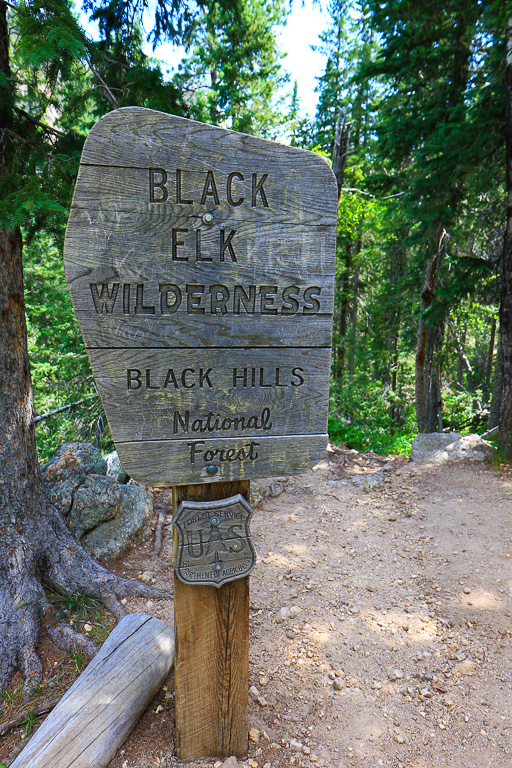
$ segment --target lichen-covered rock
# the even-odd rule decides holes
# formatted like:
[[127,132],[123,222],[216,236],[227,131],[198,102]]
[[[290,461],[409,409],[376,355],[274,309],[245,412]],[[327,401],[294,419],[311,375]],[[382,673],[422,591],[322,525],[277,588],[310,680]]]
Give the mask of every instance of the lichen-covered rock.
[[426,433],[418,434],[413,441],[411,457],[416,464],[441,464],[463,459],[470,460],[482,460],[493,455],[494,449],[477,434],[462,435],[454,432],[452,433]]
[[43,485],[45,492],[52,504],[56,507],[59,512],[65,516],[69,513],[73,500],[74,491],[77,485],[72,479],[65,479],[58,481],[54,484],[45,482],[43,475]]
[[85,479],[84,483],[75,490],[72,506],[68,518],[68,524],[73,534],[78,539],[101,523],[106,522],[118,515],[121,509],[122,501],[121,486],[111,477],[89,474]]
[[107,476],[114,478],[119,484],[127,484],[130,478],[122,466],[117,451],[113,451],[105,456],[104,458],[107,464]]
[[102,523],[83,537],[82,543],[86,550],[96,558],[118,557],[139,541],[148,539],[150,535],[150,524],[153,510],[151,494],[136,485],[125,485],[120,487],[122,498],[120,509],[116,517],[109,521]]
[[48,463],[42,467],[43,486],[47,495],[60,512],[65,516],[69,513],[73,499],[75,489],[84,482],[87,474],[106,475],[107,465],[99,449],[88,443],[75,442],[61,445]]
[[[150,534],[150,523],[152,515],[152,495],[136,484],[123,485],[129,479],[123,469],[115,452],[107,457],[110,461],[103,459],[99,450],[90,444],[77,442],[61,445],[51,459],[42,469],[44,487],[47,495],[67,521],[73,534],[94,557],[118,557],[138,541],[146,539]],[[108,465],[113,476],[106,476]]]

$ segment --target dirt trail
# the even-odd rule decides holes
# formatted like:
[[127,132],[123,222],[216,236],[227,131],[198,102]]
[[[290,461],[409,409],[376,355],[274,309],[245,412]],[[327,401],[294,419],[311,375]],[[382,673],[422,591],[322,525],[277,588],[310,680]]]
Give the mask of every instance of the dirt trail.
[[[482,462],[431,468],[339,449],[307,474],[268,487],[258,484],[263,495],[251,524],[259,562],[251,577],[250,682],[259,692],[250,696],[250,768],[324,767],[355,768],[456,766],[460,768],[512,768],[512,654],[511,650],[512,574],[512,481],[510,473],[494,470]],[[113,762],[110,768],[155,768],[159,766],[213,766],[214,761],[187,764],[174,759],[174,701],[172,675]],[[148,549],[135,551],[121,563],[109,563],[122,573],[172,588],[170,528],[168,524],[160,561]],[[172,622],[172,601],[161,603],[130,599],[128,607]]]
[[[384,458],[340,450],[306,474],[272,486],[258,506],[252,526],[259,562],[251,578],[251,619],[250,682],[268,704],[264,707],[251,695],[249,726],[253,727],[249,766],[280,768],[287,766],[350,766],[354,768],[456,766],[463,768],[512,768],[512,656],[511,652],[512,568],[512,479],[480,462],[425,469],[393,461],[383,467]],[[151,768],[178,763],[172,756],[172,678],[114,762],[111,768]],[[157,582],[170,575],[165,566],[139,552],[127,559],[124,570],[130,573],[153,572]],[[172,622],[172,605],[148,605],[143,601],[131,601],[132,609],[145,610]],[[375,473],[376,487],[364,492],[353,480]],[[169,558],[169,538],[161,555]]]

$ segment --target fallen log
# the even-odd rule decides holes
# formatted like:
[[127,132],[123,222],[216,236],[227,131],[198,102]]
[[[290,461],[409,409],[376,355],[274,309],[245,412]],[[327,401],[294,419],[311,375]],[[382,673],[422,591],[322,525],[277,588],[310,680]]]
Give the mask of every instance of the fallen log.
[[44,722],[12,764],[10,768],[105,768],[118,750],[164,680],[172,666],[174,654],[174,633],[172,628],[158,619],[141,614],[132,614],[122,619],[109,636],[98,653]]

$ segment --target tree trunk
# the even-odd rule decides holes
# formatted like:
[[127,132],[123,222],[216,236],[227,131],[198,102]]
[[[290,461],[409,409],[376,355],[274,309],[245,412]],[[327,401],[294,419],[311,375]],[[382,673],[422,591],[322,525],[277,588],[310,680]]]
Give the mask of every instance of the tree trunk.
[[[350,376],[353,376],[355,371],[355,353],[357,341],[357,326],[359,297],[359,266],[356,262],[354,271],[352,305],[351,318],[352,323],[351,340],[349,359],[349,370]],[[361,246],[361,242],[359,239],[357,246],[357,250],[356,255],[359,254]]]
[[503,247],[500,314],[501,356],[501,370],[502,378],[499,417],[498,446],[503,457],[512,461],[512,17],[508,22],[506,32],[506,67],[505,72],[506,106],[506,125],[505,130],[506,152],[506,181],[507,189],[506,222]]
[[[346,111],[342,108],[339,113],[335,131],[334,143],[332,157],[332,168],[336,178],[338,191],[338,203],[341,197],[347,161],[350,132],[350,124],[346,122]],[[346,252],[346,267],[342,275],[341,298],[339,320],[339,341],[335,350],[335,359],[334,372],[337,379],[342,380],[344,368],[348,303],[347,305],[348,272],[351,261],[350,242]]]
[[336,177],[338,189],[338,202],[340,201],[346,167],[348,154],[348,149],[350,137],[350,124],[346,120],[346,109],[341,109],[339,113],[335,133],[334,144],[332,156],[332,169]]
[[[44,495],[37,457],[31,382],[29,365],[23,289],[22,240],[20,229],[0,228],[0,639],[0,692],[8,685],[14,673],[19,669],[29,689],[38,683],[41,675],[41,666],[35,650],[38,635],[41,610],[46,605],[42,581],[55,590],[68,594],[83,593],[94,594],[99,597],[109,596],[165,594],[161,591],[114,576],[94,561],[76,541],[69,531],[64,520]],[[0,1],[0,72],[8,82],[10,77],[6,3]],[[10,86],[0,85],[0,101],[1,128],[9,124],[12,114]],[[6,176],[9,171],[10,148],[6,131],[0,131],[0,176]]]
[[349,240],[346,245],[344,263],[342,268],[340,292],[341,296],[340,300],[339,315],[339,338],[337,348],[336,378],[341,381],[343,377],[345,365],[347,329],[347,321],[349,306],[348,298],[350,273],[352,265],[352,244]]
[[490,411],[489,419],[487,424],[489,430],[499,426],[501,393],[502,385],[502,367],[501,363],[502,349],[500,336],[498,335],[496,360],[492,380],[492,387]]
[[435,280],[437,271],[441,263],[443,254],[443,242],[446,232],[440,225],[436,239],[436,250],[428,262],[424,284],[421,296],[422,302],[417,344],[415,371],[415,400],[417,424],[420,433],[428,431],[428,402],[426,382],[426,372],[425,368],[427,351],[428,327],[425,317],[426,310],[432,305],[435,294]]
[[[396,395],[398,388],[399,350],[399,343],[401,326],[402,308],[399,298],[401,280],[403,276],[405,266],[406,252],[404,247],[400,245],[393,249],[391,253],[390,276],[390,288],[389,317],[387,343],[387,370],[386,383],[390,385],[392,392]],[[402,408],[399,402],[394,397],[390,410],[392,421],[392,430],[398,429],[401,417]],[[407,234],[405,231],[399,239],[401,243]]]
[[485,386],[484,395],[488,398],[491,391],[492,382],[494,354],[495,348],[497,324],[496,317],[493,317],[491,328],[491,334],[489,344],[484,377]]
[[426,376],[425,377],[425,395],[427,407],[427,432],[431,433],[437,431],[441,432],[443,427],[442,418],[441,373],[441,368],[440,355],[443,343],[444,335],[444,322],[430,324],[428,331]]

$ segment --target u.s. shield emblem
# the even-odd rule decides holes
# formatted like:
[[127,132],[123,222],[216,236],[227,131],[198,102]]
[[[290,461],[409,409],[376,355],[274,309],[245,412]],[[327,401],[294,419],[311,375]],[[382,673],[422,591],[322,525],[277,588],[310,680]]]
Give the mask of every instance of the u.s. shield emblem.
[[250,533],[250,520],[254,510],[241,494],[226,499],[208,502],[182,501],[173,519],[178,538],[175,565],[177,576],[182,582],[190,584],[209,584],[219,587],[225,583],[248,575],[255,566],[256,556]]

